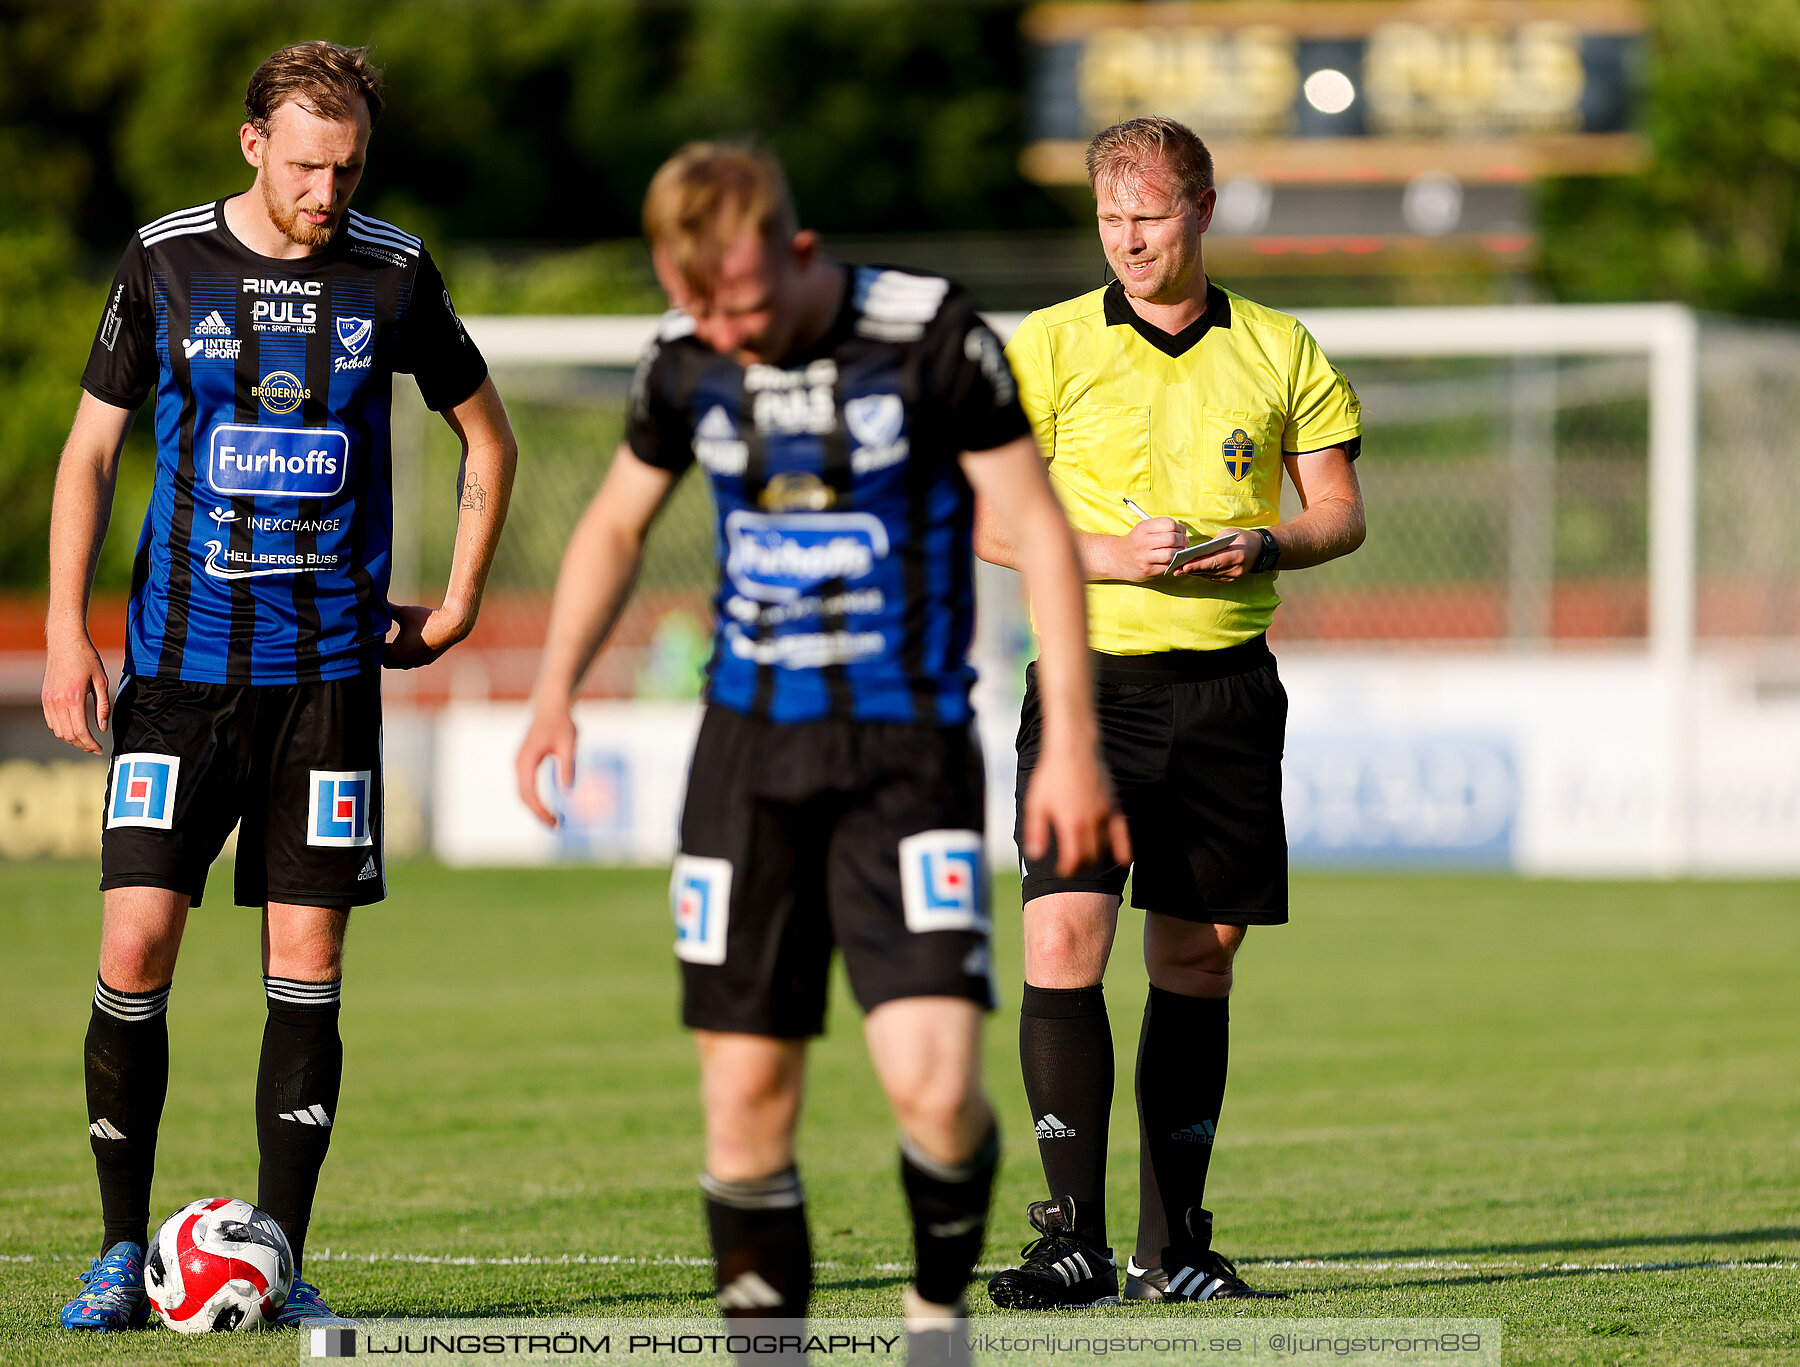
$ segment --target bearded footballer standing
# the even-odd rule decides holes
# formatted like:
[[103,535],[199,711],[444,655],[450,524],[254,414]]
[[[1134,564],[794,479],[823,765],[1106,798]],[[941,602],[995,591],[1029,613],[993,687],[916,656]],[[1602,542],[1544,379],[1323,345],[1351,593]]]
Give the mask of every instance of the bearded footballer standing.
[[804,1318],[813,1277],[804,1195],[793,1152],[807,1042],[823,1028],[830,956],[842,951],[874,1065],[901,1131],[900,1173],[914,1228],[915,1276],[904,1297],[913,1361],[966,1361],[964,1289],[982,1247],[999,1137],[978,1073],[982,1016],[992,1005],[981,764],[970,712],[974,492],[1005,510],[1042,631],[1043,756],[1024,800],[1024,841],[1040,854],[1053,835],[1070,872],[1084,859],[1129,856],[1099,754],[1091,701],[1080,573],[1068,525],[1053,496],[1000,346],[962,291],[943,278],[837,263],[797,224],[782,168],[762,151],[728,144],[693,144],[659,169],[646,196],[645,224],[658,277],[675,308],[637,370],[625,440],[573,536],[560,572],[530,728],[517,758],[521,799],[553,825],[536,787],[546,757],[566,786],[576,750],[570,700],[629,594],[647,528],[683,473],[697,462],[708,471],[717,506],[720,565],[715,642],[672,881],[685,1022],[698,1043],[705,1122],[703,1194],[720,1307],[731,1320]]
[[[420,239],[348,208],[384,97],[365,50],[309,41],[272,54],[250,78],[239,142],[256,178],[243,194],[171,213],[140,229],[114,279],[58,474],[51,526],[44,717],[59,739],[99,755],[88,713],[114,736],[102,844],[104,910],[98,977],[85,1051],[86,1093],[104,1217],[100,1256],[60,1318],[67,1328],[111,1332],[145,1324],[144,1265],[155,1149],[170,1067],[165,1013],[189,907],[200,905],[209,867],[237,826],[236,902],[263,909],[263,971],[268,1010],[256,1091],[260,1207],[278,1222],[295,1256],[296,1280],[278,1325],[330,1322],[333,1314],[299,1272],[319,1174],[335,1124],[344,1053],[338,1027],[343,948],[350,910],[384,898],[380,670],[429,664],[472,629],[507,507],[517,450],[502,403]],[[438,608],[390,604],[390,408],[394,372],[408,372],[464,444],[458,522],[448,588]],[[124,673],[116,701],[86,625],[93,570],[109,517],[120,449],[137,407],[155,393],[156,475],[134,569]]]
[[[1114,1052],[1102,985],[1128,873],[1141,911],[1149,989],[1137,1064],[1140,1153],[1139,1227],[1123,1293],[1127,1299],[1188,1300],[1260,1296],[1215,1249],[1203,1192],[1225,1086],[1232,963],[1249,927],[1288,920],[1281,772],[1287,701],[1264,636],[1276,607],[1275,571],[1308,568],[1351,552],[1364,540],[1364,510],[1353,463],[1360,450],[1360,407],[1352,389],[1298,321],[1220,288],[1204,272],[1201,245],[1215,203],[1211,157],[1197,135],[1169,118],[1140,118],[1099,132],[1086,150],[1102,243],[1115,283],[1026,318],[1007,348],[1054,485],[1076,531],[1084,571],[1105,755],[1128,820],[1136,862],[1091,865],[1070,876],[1026,850],[1020,1056],[1050,1197],[1027,1210],[1040,1237],[989,1284],[992,1300],[1010,1309],[1086,1306],[1119,1294],[1106,1229],[1104,1181]],[[1029,679],[1018,742],[1022,793],[1042,753],[1036,678]],[[995,564],[1017,564],[1008,533],[983,506],[976,550]],[[1303,508],[1283,521],[1280,483],[1285,470]],[[1192,534],[1221,545],[1176,565]]]

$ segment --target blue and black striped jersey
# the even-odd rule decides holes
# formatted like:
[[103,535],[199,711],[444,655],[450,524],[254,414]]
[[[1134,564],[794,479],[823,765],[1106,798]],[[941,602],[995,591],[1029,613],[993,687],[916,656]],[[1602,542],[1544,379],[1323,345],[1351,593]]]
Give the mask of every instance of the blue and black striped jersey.
[[991,450],[1030,432],[1000,345],[961,289],[938,277],[852,267],[841,309],[823,339],[775,364],[742,366],[696,340],[685,314],[670,313],[635,376],[627,440],[635,456],[678,474],[696,461],[707,469],[715,496],[720,574],[708,702],[782,723],[826,718],[950,725],[968,721],[973,673],[966,659],[973,625],[972,492],[957,461],[962,452]]
[[119,268],[82,383],[97,399],[134,410],[154,391],[157,470],[134,565],[125,672],[211,683],[270,684],[335,679],[378,667],[390,621],[388,595],[391,544],[390,415],[393,372],[412,372],[432,408],[452,407],[472,395],[486,376],[485,362],[457,319],[437,268],[417,237],[351,210],[326,248],[302,259],[272,259],[249,251],[226,227],[222,201],[172,213],[139,230]]

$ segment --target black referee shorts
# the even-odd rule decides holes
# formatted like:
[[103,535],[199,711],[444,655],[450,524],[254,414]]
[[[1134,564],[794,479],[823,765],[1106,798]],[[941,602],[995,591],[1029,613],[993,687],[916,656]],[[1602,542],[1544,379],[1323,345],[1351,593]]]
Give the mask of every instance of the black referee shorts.
[[101,888],[148,886],[184,893],[200,906],[209,870],[235,825],[238,830],[234,900],[246,907],[274,902],[342,909],[380,901],[385,895],[382,829],[381,683],[375,672],[332,681],[286,685],[227,685],[133,676],[120,689],[113,718],[114,752],[103,817]]
[[[1094,865],[1066,878],[1056,876],[1054,851],[1035,861],[1022,859],[1024,901],[1056,892],[1085,891],[1120,896],[1130,874],[1133,906],[1184,920],[1241,925],[1284,923],[1287,919],[1287,846],[1281,800],[1281,767],[1288,702],[1265,639],[1216,651],[1174,651],[1142,656],[1093,655],[1105,758],[1130,829],[1135,865]],[[1023,844],[1023,798],[1041,746],[1041,712],[1034,664],[1029,667],[1018,741],[1015,838]]]
[[989,1010],[993,1005],[988,876],[982,846],[985,785],[979,749],[969,728],[827,720],[783,725],[714,705],[705,714],[692,763],[670,893],[683,981],[683,1022],[688,1028],[795,1039],[823,1030],[831,953],[841,949],[853,993],[865,1012],[889,1000],[926,996],[968,999]]

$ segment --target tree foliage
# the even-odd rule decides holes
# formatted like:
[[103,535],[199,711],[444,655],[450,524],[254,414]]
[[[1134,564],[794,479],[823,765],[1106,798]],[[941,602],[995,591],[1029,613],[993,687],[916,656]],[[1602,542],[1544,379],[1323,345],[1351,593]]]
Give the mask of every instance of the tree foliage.
[[1611,180],[1573,180],[1546,185],[1542,200],[1546,281],[1552,296],[1572,300],[1673,299],[1718,312],[1787,318],[1800,317],[1800,4],[1792,0],[1659,0],[1646,126],[1655,152],[1653,167],[1642,176]]
[[[658,302],[635,239],[639,198],[652,170],[674,147],[693,137],[758,136],[784,157],[807,221],[829,232],[873,233],[1040,228],[1068,223],[1067,207],[1018,175],[1025,82],[1017,0],[391,0],[297,0],[278,8],[172,0],[20,0],[0,12],[0,147],[11,191],[0,239],[0,496],[11,513],[0,539],[0,584],[40,584],[53,463],[111,266],[137,224],[248,184],[236,137],[247,74],[275,47],[309,37],[372,43],[390,89],[358,204],[429,238],[468,311],[644,310]],[[1677,299],[1728,312],[1800,318],[1800,0],[1653,0],[1658,32],[1646,114],[1656,163],[1640,177],[1543,186],[1544,284],[1551,298]],[[102,582],[121,582],[124,557],[102,565]]]

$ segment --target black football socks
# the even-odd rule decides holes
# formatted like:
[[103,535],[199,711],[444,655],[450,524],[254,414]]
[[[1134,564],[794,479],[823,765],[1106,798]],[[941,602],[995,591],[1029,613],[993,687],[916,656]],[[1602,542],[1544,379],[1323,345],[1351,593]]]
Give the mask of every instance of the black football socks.
[[935,1305],[960,1306],[984,1242],[989,1204],[999,1156],[998,1128],[990,1128],[974,1155],[958,1163],[942,1163],[927,1156],[903,1136],[901,1150],[901,1176],[913,1227],[916,1264],[914,1289],[923,1300]]
[[92,1150],[95,1154],[104,1226],[101,1253],[120,1240],[147,1246],[149,1205],[159,1124],[167,1092],[169,1061],[166,1010],[170,986],[146,992],[121,992],[98,979],[84,1050],[84,1068]]
[[803,1192],[797,1169],[790,1167],[771,1176],[747,1181],[724,1181],[702,1173],[700,1180],[715,1262],[718,1305],[727,1320],[772,1318],[801,1319],[806,1315],[812,1280],[812,1263]]
[[1203,1237],[1202,1230],[1188,1231],[1187,1216],[1203,1206],[1205,1184],[1226,1082],[1228,1054],[1228,998],[1193,998],[1151,986],[1149,990],[1137,1068],[1137,1093],[1144,1172],[1141,1192],[1137,1256],[1142,1265],[1161,1265],[1167,1246],[1190,1247]]
[[1052,1199],[1067,1195],[1075,1198],[1076,1234],[1095,1248],[1108,1248],[1105,1230],[1105,1165],[1114,1080],[1113,1044],[1102,984],[1073,989],[1040,988],[1026,983],[1021,998],[1020,1053],[1024,1084],[1031,1110],[1048,1191]]
[[258,1206],[275,1219],[290,1242],[296,1271],[300,1266],[320,1172],[327,1153],[337,1109],[343,1069],[343,1047],[339,1029],[341,981],[315,983],[265,976],[268,1011],[257,1082],[256,1113],[260,1157]]

